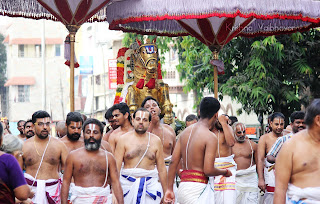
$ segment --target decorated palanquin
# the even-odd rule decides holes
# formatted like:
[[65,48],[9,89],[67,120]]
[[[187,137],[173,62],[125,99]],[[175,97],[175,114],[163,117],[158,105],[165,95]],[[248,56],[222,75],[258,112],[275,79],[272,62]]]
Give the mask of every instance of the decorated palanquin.
[[166,84],[162,81],[161,66],[158,54],[158,49],[155,43],[155,39],[151,42],[147,39],[146,44],[143,44],[138,40],[129,47],[131,48],[122,48],[118,51],[117,62],[117,88],[114,103],[115,104],[122,102],[126,102],[129,107],[131,113],[138,109],[145,98],[145,97],[150,96],[154,98],[160,103],[161,113],[164,117],[163,119],[165,124],[171,124],[173,120],[172,109],[172,104],[169,98],[169,89],[168,84]]

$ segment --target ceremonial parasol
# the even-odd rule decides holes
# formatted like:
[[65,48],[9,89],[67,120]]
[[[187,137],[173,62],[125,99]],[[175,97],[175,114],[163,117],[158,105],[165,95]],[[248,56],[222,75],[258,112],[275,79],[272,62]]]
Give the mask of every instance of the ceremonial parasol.
[[12,17],[20,17],[36,19],[44,19],[58,21],[62,22],[66,27],[70,34],[70,111],[74,111],[74,49],[75,35],[77,31],[82,24],[86,22],[101,21],[106,21],[106,16],[105,9],[101,9],[110,1],[108,0],[13,0],[0,0],[0,15],[4,15]]
[[221,65],[218,60],[218,54],[220,49],[234,37],[239,36],[251,37],[263,35],[266,36],[271,35],[291,33],[299,31],[305,31],[311,28],[319,26],[320,22],[320,2],[313,0],[227,0],[164,0],[160,1],[148,0],[138,0],[134,1],[129,1],[117,2],[107,7],[107,19],[110,25],[110,29],[128,32],[135,32],[141,34],[147,34],[167,36],[177,36],[192,35],[208,46],[213,53],[214,77],[214,92],[216,99],[218,95],[218,81],[217,66]]

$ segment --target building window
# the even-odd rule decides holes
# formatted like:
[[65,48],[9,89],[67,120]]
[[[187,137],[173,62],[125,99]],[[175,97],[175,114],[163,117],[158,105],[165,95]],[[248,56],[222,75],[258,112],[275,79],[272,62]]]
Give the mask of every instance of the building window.
[[55,56],[57,57],[61,56],[61,46],[58,44],[56,44],[55,47]]
[[41,53],[42,55],[41,50],[41,45],[35,45],[35,57],[39,57],[37,58],[41,57]]
[[102,76],[98,75],[96,77],[95,75],[96,85],[101,85],[101,77]]
[[18,102],[27,102],[31,101],[29,100],[30,92],[30,86],[28,85],[18,85]]
[[24,49],[24,45],[20,45],[22,44],[18,45],[18,57],[19,57],[23,58],[25,55]]
[[165,78],[170,79],[175,79],[175,73],[177,72],[173,71],[167,71],[165,77]]

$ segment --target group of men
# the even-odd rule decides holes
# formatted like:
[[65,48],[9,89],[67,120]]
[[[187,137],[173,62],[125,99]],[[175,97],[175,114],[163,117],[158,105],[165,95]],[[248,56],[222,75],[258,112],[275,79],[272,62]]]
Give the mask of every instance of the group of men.
[[[282,113],[273,113],[270,119],[270,132],[260,138],[258,145],[246,137],[246,125],[240,122],[232,123],[227,115],[217,115],[221,104],[213,97],[204,97],[199,106],[199,118],[192,116],[187,119],[187,127],[180,133],[177,142],[174,130],[168,125],[161,123],[159,103],[153,97],[146,97],[140,108],[131,115],[128,106],[124,103],[116,104],[106,111],[105,117],[109,123],[108,132],[104,133],[104,126],[100,121],[91,118],[84,120],[81,114],[76,112],[69,112],[64,125],[66,136],[57,138],[50,135],[51,117],[46,111],[36,111],[30,120],[17,125],[25,127],[19,136],[24,142],[22,150],[23,163],[20,167],[25,170],[25,178],[35,194],[33,198],[22,202],[43,204],[60,203],[64,204],[71,203],[148,203],[178,203],[183,204],[206,203],[249,203],[315,203],[320,202],[319,172],[320,168],[318,157],[320,137],[320,99],[315,99],[305,112],[294,112],[291,116],[291,134],[283,135],[284,117]],[[177,183],[177,174],[181,182]]]

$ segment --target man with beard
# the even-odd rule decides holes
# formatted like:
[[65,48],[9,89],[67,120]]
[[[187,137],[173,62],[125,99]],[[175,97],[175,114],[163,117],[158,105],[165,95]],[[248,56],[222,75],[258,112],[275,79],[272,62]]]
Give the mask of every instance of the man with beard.
[[112,152],[116,152],[115,151],[117,144],[118,141],[120,137],[121,136],[133,130],[133,128],[130,122],[130,113],[129,108],[126,103],[120,103],[112,106],[111,109],[114,121],[116,126],[118,126],[118,128],[116,129],[111,133],[108,141],[111,147]]
[[306,127],[305,123],[304,122],[305,113],[301,111],[295,111],[297,112],[293,112],[290,117],[291,124],[290,125],[292,128],[292,132],[284,136],[278,138],[277,140],[272,147],[267,156],[267,158],[268,162],[273,163],[275,163],[275,160],[282,146],[287,140],[291,139],[293,135],[294,135],[300,131],[305,129]]
[[259,188],[265,193],[263,197],[261,197],[260,202],[262,204],[269,204],[273,203],[273,197],[275,185],[275,176],[274,172],[273,165],[267,161],[266,156],[269,151],[278,138],[282,136],[282,132],[284,128],[284,120],[285,118],[283,114],[279,112],[272,113],[270,120],[270,124],[271,132],[261,136],[258,143],[258,152],[257,169],[259,181],[258,184]]
[[318,98],[313,101],[306,110],[304,121],[308,128],[299,132],[284,144],[277,157],[276,164],[276,185],[274,199],[274,204],[283,204],[287,203],[294,204],[316,204],[320,203],[320,161],[319,157],[320,153],[320,99]]
[[84,143],[84,141],[78,139],[81,137],[81,133],[83,121],[81,114],[77,112],[69,112],[67,115],[66,121],[63,125],[67,127],[66,136],[67,137],[64,137],[60,140],[65,144],[68,149],[68,152],[70,152],[81,147],[83,147]]
[[26,122],[27,121],[21,120],[19,120],[17,124],[17,128],[20,133],[16,136],[23,141],[27,140],[26,139],[26,137],[24,133],[24,126]]
[[56,133],[57,137],[61,139],[62,138],[67,135],[67,129],[65,121],[58,121],[56,124]]
[[122,163],[123,161],[124,163],[123,169],[121,171],[120,180],[124,195],[124,200],[126,204],[133,204],[137,203],[144,204],[159,204],[167,187],[167,173],[163,157],[163,147],[159,137],[147,131],[149,127],[151,119],[151,114],[146,108],[138,108],[133,115],[133,121],[134,131],[127,133],[119,138],[115,153],[116,160],[118,169],[121,169]]
[[24,133],[26,137],[26,139],[29,139],[35,135],[34,127],[34,123],[33,125],[31,118],[29,121],[28,119],[24,125]]
[[218,146],[216,155],[217,157],[214,164],[216,168],[223,169],[228,169],[233,175],[227,178],[223,175],[218,176],[214,177],[215,199],[216,203],[228,203],[232,204],[236,202],[235,180],[235,176],[237,165],[234,159],[234,155],[232,155],[232,147],[234,146],[235,142],[233,131],[230,125],[229,125],[231,121],[227,115],[224,114],[219,116],[212,130],[211,131],[217,136],[218,142]]
[[109,141],[109,138],[112,132],[120,126],[116,125],[115,121],[112,114],[112,108],[110,108],[106,111],[105,116],[105,118],[108,122],[109,123],[108,130],[104,136],[103,135],[103,140],[108,141]]
[[84,137],[84,147],[78,149],[70,153],[67,158],[63,181],[61,197],[62,204],[67,204],[69,190],[71,179],[74,179],[75,186],[70,188],[71,195],[71,202],[74,204],[107,203],[108,199],[110,199],[110,188],[107,181],[108,175],[111,180],[112,188],[118,204],[123,204],[123,195],[119,180],[116,162],[112,154],[105,151],[100,148],[103,132],[103,126],[101,122],[95,119],[90,118],[87,119],[82,128]]
[[163,152],[166,166],[168,168],[171,161],[172,153],[174,149],[176,142],[176,137],[175,132],[172,127],[166,124],[161,124],[160,121],[160,116],[161,110],[159,107],[159,103],[153,98],[149,96],[144,99],[144,100],[141,105],[141,107],[146,108],[151,114],[151,122],[149,127],[147,131],[154,134],[159,137],[163,145]]
[[22,149],[23,153],[23,159],[26,172],[25,177],[27,182],[35,193],[35,195],[32,199],[33,203],[39,203],[43,204],[54,203],[60,203],[60,189],[62,181],[59,177],[59,170],[60,164],[63,170],[67,154],[68,154],[66,146],[58,139],[50,136],[50,128],[51,122],[50,115],[45,111],[37,111],[32,116],[32,122],[35,127],[35,136],[25,141]]
[[[231,176],[231,172],[227,169],[216,169],[212,163],[214,162],[217,149],[217,145],[218,141],[216,136],[209,130],[213,127],[218,116],[218,112],[220,108],[220,104],[218,100],[212,97],[204,97],[200,104],[200,120],[196,123],[188,127],[182,132],[173,153],[172,161],[169,167],[168,178],[168,189],[165,195],[165,203],[171,203],[175,201],[175,196],[173,190],[174,180],[179,162],[183,160],[183,170],[180,175],[181,180],[176,197],[178,203],[189,204],[215,203],[213,186],[213,182],[207,177],[212,176],[224,175],[227,177]],[[229,204],[226,201],[225,204]]]
[[256,171],[257,149],[257,144],[252,141],[246,137],[246,126],[242,123],[236,121],[233,125],[233,129],[236,142],[232,148],[232,152],[235,156],[234,159],[237,164],[236,179],[236,187],[237,197],[236,204],[257,204],[259,196],[258,179]]

